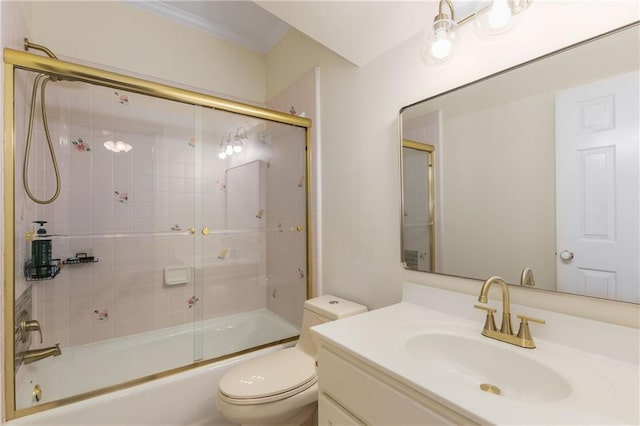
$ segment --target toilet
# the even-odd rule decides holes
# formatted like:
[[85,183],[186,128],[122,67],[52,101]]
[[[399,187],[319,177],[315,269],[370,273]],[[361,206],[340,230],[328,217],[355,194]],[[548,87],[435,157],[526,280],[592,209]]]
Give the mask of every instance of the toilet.
[[252,359],[239,365],[224,375],[220,381],[216,401],[217,409],[227,420],[244,425],[314,425],[318,394],[316,363],[317,348],[312,339],[310,327],[368,311],[365,306],[329,295],[325,295],[307,300],[304,304],[303,319],[300,337],[295,346]]

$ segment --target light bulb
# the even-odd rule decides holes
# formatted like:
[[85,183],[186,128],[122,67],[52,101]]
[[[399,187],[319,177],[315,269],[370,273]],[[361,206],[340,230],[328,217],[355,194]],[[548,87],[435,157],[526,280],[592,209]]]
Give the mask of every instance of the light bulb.
[[106,147],[105,148],[115,153],[118,153],[124,151],[124,152],[128,152],[132,149],[131,145],[122,141],[118,141],[114,143],[113,141],[107,141],[102,144]]
[[428,65],[436,65],[444,62],[454,55],[458,37],[457,30],[457,24],[445,15],[442,14],[437,16],[434,20],[433,26],[425,32],[422,44],[420,50],[420,55],[423,62]]
[[227,144],[225,151],[227,155],[232,155],[234,151],[233,146],[231,144]]
[[117,149],[118,147],[118,152],[124,151],[125,152],[129,152],[132,148],[133,147],[129,144],[122,141],[118,141],[116,144]]
[[444,29],[440,29],[435,32],[435,38],[431,45],[431,52],[432,56],[436,59],[442,59],[448,56],[451,51],[452,43],[447,37],[447,31]]
[[497,30],[505,27],[509,24],[512,15],[507,0],[494,0],[489,11],[488,10],[487,24],[492,28]]
[[224,160],[227,156],[226,152],[221,150],[218,155],[219,158]]
[[233,148],[234,152],[239,153],[242,151],[242,146],[239,144],[235,144]]

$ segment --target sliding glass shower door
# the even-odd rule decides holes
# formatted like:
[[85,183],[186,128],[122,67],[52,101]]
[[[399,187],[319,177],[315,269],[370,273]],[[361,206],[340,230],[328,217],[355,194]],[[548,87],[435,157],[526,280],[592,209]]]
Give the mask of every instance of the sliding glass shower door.
[[[146,381],[161,375],[298,336],[303,306],[309,287],[307,197],[308,191],[307,126],[293,125],[278,114],[256,109],[240,114],[191,102],[171,100],[173,91],[141,90],[148,83],[136,80],[136,89],[116,84],[118,75],[107,85],[91,83],[75,76],[62,79],[31,70],[15,69],[11,79],[15,89],[11,151],[5,166],[13,171],[11,211],[4,211],[8,222],[6,246],[13,252],[4,291],[14,296],[7,331],[16,333],[12,348],[6,348],[15,356],[7,365],[9,418]],[[210,98],[200,94],[204,105]]]
[[[44,88],[38,84],[33,115],[29,96],[18,97],[16,120],[16,163],[18,170],[27,172],[15,183],[15,269],[16,295],[29,294],[31,303],[24,303],[15,312],[29,321],[38,321],[42,343],[26,332],[26,342],[19,341],[16,349],[17,377],[25,375],[25,380],[18,380],[17,408],[25,408],[33,404],[31,383],[39,384],[44,400],[58,399],[129,381],[193,363],[195,342],[193,329],[197,316],[194,306],[196,284],[192,272],[196,261],[194,227],[200,200],[196,195],[195,165],[201,163],[194,148],[194,106],[81,82],[50,80]],[[18,70],[16,79],[26,84],[17,86],[31,95],[37,74]],[[30,362],[32,350],[52,348],[58,344],[62,354]],[[46,257],[36,260],[33,246],[46,241],[49,247]],[[175,337],[170,352],[162,349],[168,333]],[[85,374],[56,377],[58,372],[80,371]],[[57,191],[60,196],[44,204]],[[33,197],[27,197],[27,187]]]
[[307,296],[307,272],[306,149],[304,128],[205,108],[202,108],[202,138],[209,142],[202,145],[201,207],[202,227],[198,234],[197,267],[202,324],[219,317],[239,318],[229,329],[229,337],[222,338],[204,329],[202,358],[211,359],[233,351],[243,350],[296,335],[301,324],[302,304]]

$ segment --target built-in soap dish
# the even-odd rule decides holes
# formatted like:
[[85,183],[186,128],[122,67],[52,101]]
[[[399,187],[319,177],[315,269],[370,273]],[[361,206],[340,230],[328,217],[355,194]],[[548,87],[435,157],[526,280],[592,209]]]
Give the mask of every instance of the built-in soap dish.
[[190,279],[190,272],[188,266],[178,265],[180,266],[169,266],[165,267],[164,272],[164,281],[166,285],[178,285],[185,284],[189,283]]

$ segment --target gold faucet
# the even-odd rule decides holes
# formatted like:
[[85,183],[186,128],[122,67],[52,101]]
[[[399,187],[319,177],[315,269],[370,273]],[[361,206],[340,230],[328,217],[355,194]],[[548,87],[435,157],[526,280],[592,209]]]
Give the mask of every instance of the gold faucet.
[[55,357],[61,355],[62,352],[60,348],[59,343],[58,343],[51,347],[25,351],[22,355],[22,360],[24,364],[29,364],[51,356]]
[[526,267],[522,270],[520,284],[521,286],[530,287],[535,287],[536,284],[534,279],[533,272],[530,268]]
[[496,312],[496,309],[486,306],[478,305],[474,305],[475,308],[487,311],[485,322],[481,335],[525,348],[535,348],[535,344],[530,332],[528,321],[544,324],[545,320],[521,315],[516,315],[521,321],[518,333],[514,335],[511,324],[510,303],[509,290],[505,281],[500,277],[496,276],[492,276],[483,283],[478,301],[486,304],[488,301],[487,295],[491,286],[495,283],[500,285],[502,293],[502,323],[499,331],[497,330],[493,314]]

